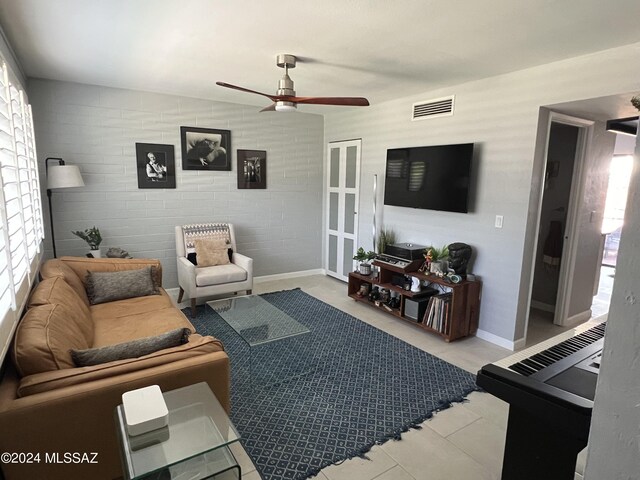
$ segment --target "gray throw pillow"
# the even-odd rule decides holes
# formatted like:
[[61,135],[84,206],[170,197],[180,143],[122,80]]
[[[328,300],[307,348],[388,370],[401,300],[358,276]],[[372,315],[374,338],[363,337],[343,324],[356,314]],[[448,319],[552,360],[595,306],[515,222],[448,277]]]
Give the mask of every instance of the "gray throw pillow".
[[187,328],[179,328],[174,330],[155,336],[138,339],[131,341],[99,348],[80,350],[70,350],[73,362],[78,367],[91,366],[114,361],[140,357],[146,355],[168,348],[179,346],[188,342],[188,338],[192,331]]
[[87,272],[86,279],[86,287],[88,299],[92,305],[141,296],[156,295],[160,293],[158,286],[155,281],[155,267],[145,267],[141,269],[110,272]]

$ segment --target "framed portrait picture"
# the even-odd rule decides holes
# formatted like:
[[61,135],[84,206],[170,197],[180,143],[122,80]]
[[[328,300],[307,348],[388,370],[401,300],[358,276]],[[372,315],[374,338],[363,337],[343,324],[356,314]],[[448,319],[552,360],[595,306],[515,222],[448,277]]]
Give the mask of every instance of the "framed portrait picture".
[[138,188],[142,189],[153,188],[176,188],[174,145],[136,143],[136,156],[138,183]]
[[182,166],[183,170],[196,170],[231,171],[231,135],[229,130],[223,130],[192,127],[181,127],[182,159]]
[[266,151],[248,150],[237,150],[237,167],[238,189],[266,189],[266,177],[267,173],[266,166]]

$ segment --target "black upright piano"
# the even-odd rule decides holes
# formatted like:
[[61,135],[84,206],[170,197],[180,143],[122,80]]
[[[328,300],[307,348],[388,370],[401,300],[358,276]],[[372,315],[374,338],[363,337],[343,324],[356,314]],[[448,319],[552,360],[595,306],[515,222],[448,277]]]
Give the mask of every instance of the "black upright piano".
[[577,455],[587,444],[594,398],[606,326],[606,322],[594,324],[590,322],[494,363],[483,366],[477,374],[477,384],[488,392],[510,404],[501,480],[573,480]]

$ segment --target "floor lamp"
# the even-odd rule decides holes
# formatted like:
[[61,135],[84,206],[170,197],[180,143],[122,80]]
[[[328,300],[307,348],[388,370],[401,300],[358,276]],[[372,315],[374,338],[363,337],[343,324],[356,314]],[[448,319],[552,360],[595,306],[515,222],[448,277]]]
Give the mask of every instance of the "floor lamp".
[[[52,245],[54,258],[57,258],[54,231],[54,227],[52,209],[52,190],[77,187],[81,187],[85,185],[78,167],[74,165],[65,165],[64,159],[50,157],[45,159],[45,167],[47,179],[47,191],[49,210]],[[49,161],[57,161],[58,165],[53,165],[49,168]]]

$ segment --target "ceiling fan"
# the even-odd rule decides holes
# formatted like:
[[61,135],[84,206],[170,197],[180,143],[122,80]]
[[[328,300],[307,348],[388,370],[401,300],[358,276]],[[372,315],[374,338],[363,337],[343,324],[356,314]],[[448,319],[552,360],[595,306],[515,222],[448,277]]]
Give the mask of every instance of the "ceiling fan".
[[274,103],[259,111],[283,111],[287,112],[296,110],[298,104],[332,105],[347,106],[369,106],[368,99],[361,97],[297,97],[294,88],[293,80],[288,76],[288,69],[295,68],[297,59],[294,55],[286,54],[281,54],[276,56],[276,63],[278,67],[285,69],[285,74],[279,82],[277,93],[272,95],[252,90],[242,87],[222,82],[216,82],[217,85],[249,93],[252,93],[264,96],[270,99]]

